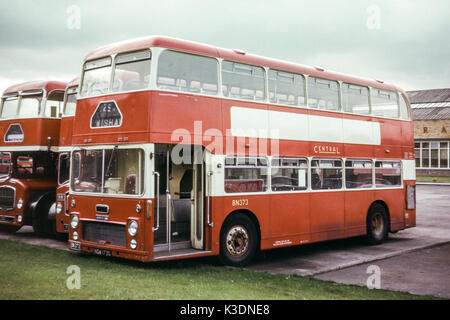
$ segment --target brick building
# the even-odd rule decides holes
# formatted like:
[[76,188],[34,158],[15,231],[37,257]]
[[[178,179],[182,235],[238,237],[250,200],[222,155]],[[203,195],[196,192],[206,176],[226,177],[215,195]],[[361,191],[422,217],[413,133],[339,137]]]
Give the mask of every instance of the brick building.
[[450,176],[450,156],[449,152],[450,132],[450,89],[437,89],[414,91],[407,92],[411,101],[413,112],[415,143],[415,154],[416,160],[417,176]]

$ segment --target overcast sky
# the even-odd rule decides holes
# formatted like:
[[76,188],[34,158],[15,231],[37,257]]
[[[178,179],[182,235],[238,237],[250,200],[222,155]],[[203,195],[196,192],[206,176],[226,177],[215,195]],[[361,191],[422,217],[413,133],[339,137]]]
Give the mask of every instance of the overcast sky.
[[238,48],[252,53],[309,65],[320,66],[336,71],[370,78],[381,79],[398,85],[407,90],[450,87],[450,2],[443,0],[318,0],[314,1],[288,0],[161,0],[157,1],[147,0],[0,0],[0,92],[12,84],[24,81],[42,79],[70,80],[79,75],[84,56],[90,51],[100,46],[127,39],[149,35],[165,35],[209,44],[227,48]]

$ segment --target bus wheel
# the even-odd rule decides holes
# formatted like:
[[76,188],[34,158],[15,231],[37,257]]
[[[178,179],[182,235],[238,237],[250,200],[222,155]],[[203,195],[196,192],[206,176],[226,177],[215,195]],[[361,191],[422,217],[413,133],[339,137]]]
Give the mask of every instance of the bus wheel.
[[248,265],[255,255],[257,248],[257,233],[255,225],[248,216],[240,214],[227,220],[223,226],[221,231],[220,242],[220,258],[223,264],[239,267]]
[[376,245],[381,243],[387,238],[388,234],[388,223],[387,214],[385,209],[382,205],[378,204],[373,204],[368,214],[367,219],[367,234],[366,236],[369,244]]
[[39,212],[33,217],[32,222],[33,229],[35,234],[40,237],[51,237],[53,234],[52,229],[53,231],[52,223],[53,222],[49,220],[48,215],[48,210],[46,209],[44,210],[39,210]]

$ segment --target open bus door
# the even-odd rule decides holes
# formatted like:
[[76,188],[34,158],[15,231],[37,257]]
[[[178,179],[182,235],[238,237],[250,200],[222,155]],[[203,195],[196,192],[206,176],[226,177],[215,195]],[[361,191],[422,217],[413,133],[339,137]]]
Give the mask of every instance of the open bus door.
[[204,205],[205,201],[203,153],[202,149],[188,146],[184,150],[191,150],[189,161],[180,161],[172,159],[172,153],[175,157],[177,153],[173,145],[156,145],[155,150],[155,176],[159,177],[155,181],[155,190],[159,190],[155,196],[160,207],[155,206],[154,217],[154,246],[155,258],[161,257],[193,254],[204,249],[204,218],[205,214]]

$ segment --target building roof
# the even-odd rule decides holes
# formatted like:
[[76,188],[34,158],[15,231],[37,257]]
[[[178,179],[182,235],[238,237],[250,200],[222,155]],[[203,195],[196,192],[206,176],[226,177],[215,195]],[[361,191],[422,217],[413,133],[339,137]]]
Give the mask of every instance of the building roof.
[[446,102],[450,102],[450,88],[445,88],[441,89],[434,89],[424,90],[408,91],[407,93],[413,108],[416,107],[415,104],[438,103]]
[[429,107],[425,108],[413,108],[413,120],[441,120],[450,119],[450,107]]

